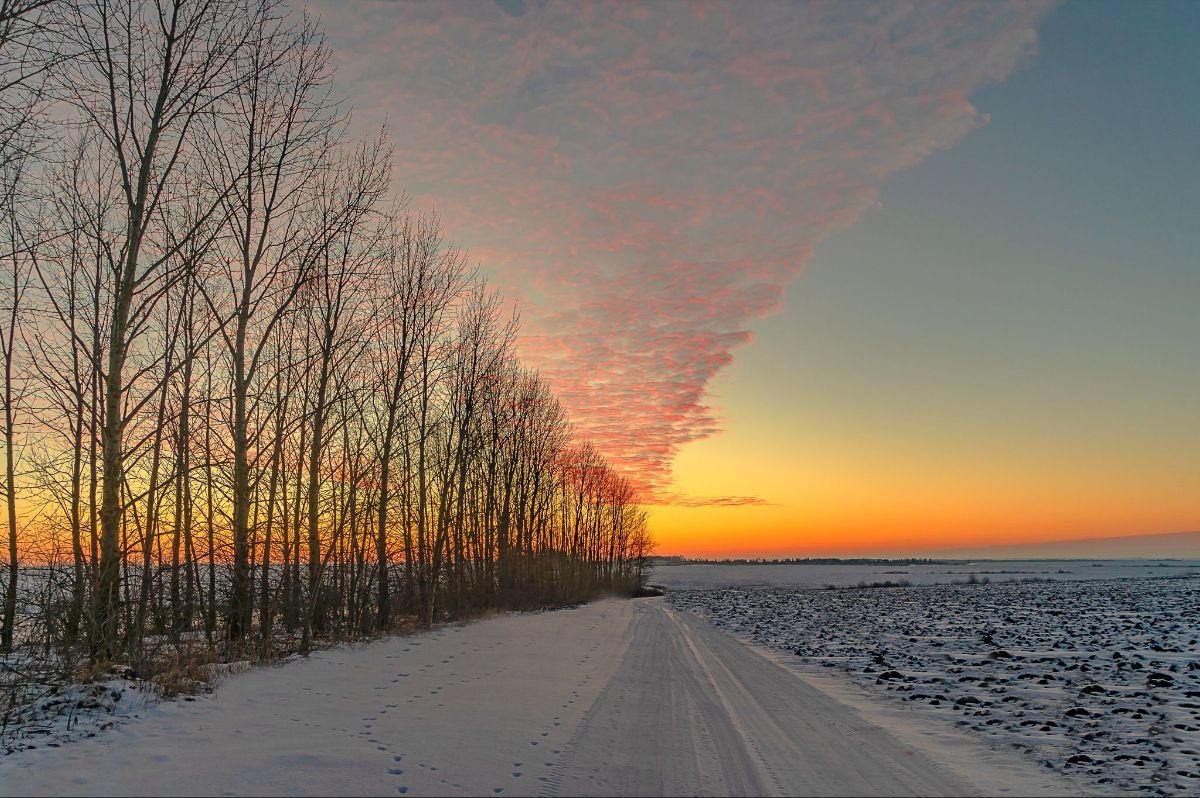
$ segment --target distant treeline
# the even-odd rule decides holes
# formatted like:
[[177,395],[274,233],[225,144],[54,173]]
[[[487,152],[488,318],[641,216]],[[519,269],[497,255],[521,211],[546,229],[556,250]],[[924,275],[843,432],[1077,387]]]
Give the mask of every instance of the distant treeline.
[[678,556],[657,556],[650,559],[652,565],[662,566],[698,564],[741,565],[852,565],[870,566],[887,565],[947,565],[949,561],[926,558],[748,558],[723,558],[719,559],[689,558]]

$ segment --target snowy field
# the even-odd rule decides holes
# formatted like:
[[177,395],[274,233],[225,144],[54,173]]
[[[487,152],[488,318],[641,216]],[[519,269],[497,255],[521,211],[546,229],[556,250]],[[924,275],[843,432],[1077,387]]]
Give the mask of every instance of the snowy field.
[[650,581],[667,589],[702,590],[720,587],[778,587],[797,588],[852,587],[860,583],[907,582],[913,585],[951,584],[970,580],[1000,582],[1028,579],[1055,580],[1091,580],[1107,578],[1158,577],[1200,573],[1200,560],[997,560],[951,561],[918,565],[772,564],[692,564],[657,566]]
[[[864,589],[810,589],[828,584],[897,580],[896,568],[861,569],[817,566],[678,566],[692,571],[674,574],[675,568],[659,568],[653,581],[672,587],[701,585],[707,589],[673,589],[667,598],[677,608],[699,614],[745,640],[784,653],[814,671],[821,665],[926,716],[939,716],[1002,747],[1016,746],[1046,769],[1066,774],[1090,791],[1174,795],[1200,794],[1200,581],[1194,562],[1164,567],[1146,563],[1074,563],[1071,573],[1061,574],[1062,563],[973,563],[976,583]],[[904,569],[913,583],[948,573],[947,565]],[[1146,574],[1170,574],[1173,578],[1152,578]],[[1053,581],[1019,581],[1035,576]]]

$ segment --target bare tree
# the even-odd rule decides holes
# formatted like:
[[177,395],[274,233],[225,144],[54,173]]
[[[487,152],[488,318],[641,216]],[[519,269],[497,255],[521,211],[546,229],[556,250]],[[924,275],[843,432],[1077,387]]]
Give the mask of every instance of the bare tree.
[[[239,641],[251,624],[249,522],[252,498],[250,451],[253,443],[249,419],[253,414],[251,391],[276,326],[291,307],[319,256],[311,241],[331,233],[320,226],[345,224],[349,221],[321,218],[317,187],[325,184],[321,174],[336,165],[331,160],[343,134],[340,115],[329,94],[329,54],[319,30],[308,16],[292,25],[273,9],[259,17],[237,66],[241,72],[231,120],[236,135],[210,143],[216,184],[232,187],[225,198],[229,251],[220,259],[225,265],[218,284],[204,291],[211,305],[231,318],[221,330],[231,368],[233,485],[232,510],[234,567],[227,635]],[[270,554],[264,550],[264,568]]]
[[13,643],[18,573],[16,467],[17,404],[20,392],[15,375],[22,298],[28,285],[31,250],[29,231],[22,228],[24,209],[32,196],[27,188],[34,154],[39,148],[38,114],[44,102],[44,83],[49,70],[57,61],[57,43],[49,23],[50,0],[0,0],[0,215],[4,230],[5,292],[9,294],[0,340],[4,371],[3,392],[5,451],[4,489],[6,500],[8,571],[4,584],[3,616],[0,620],[0,650],[9,651]]
[[190,229],[174,229],[169,237],[158,225],[171,218],[170,205],[179,199],[181,175],[192,165],[198,145],[214,137],[204,133],[219,121],[225,102],[239,84],[234,64],[247,38],[247,23],[263,11],[234,0],[154,0],[87,0],[71,7],[69,25],[74,55],[59,87],[63,98],[97,134],[98,158],[112,164],[120,179],[123,201],[121,226],[113,236],[109,278],[113,299],[103,383],[102,480],[100,559],[94,609],[99,657],[117,654],[122,506],[121,487],[124,480],[124,430],[131,411],[125,404],[127,385],[124,369],[143,322],[149,318],[170,286],[183,276],[173,269],[178,251],[222,208],[229,186],[213,185],[205,208],[193,220]]
[[[378,425],[376,440],[379,473],[375,541],[377,610],[376,627],[385,630],[391,622],[391,598],[389,573],[393,470],[404,422],[404,408],[412,400],[413,362],[417,345],[436,332],[447,309],[464,284],[465,272],[458,252],[443,247],[441,231],[437,217],[423,217],[415,221],[403,219],[393,231],[380,258],[380,276],[387,291],[376,297],[376,333],[374,387]],[[411,543],[406,549],[405,563],[411,577]]]
[[[0,357],[3,370],[0,397],[3,407],[3,424],[5,467],[3,489],[6,502],[7,544],[7,572],[5,580],[3,611],[0,627],[0,651],[7,652],[12,649],[16,616],[18,568],[18,538],[16,463],[18,409],[23,387],[16,372],[17,344],[22,316],[22,301],[28,287],[30,247],[27,233],[23,228],[13,196],[20,181],[19,175],[4,175],[3,185],[6,190],[0,201],[3,248],[0,258],[4,268],[2,294],[5,300],[0,305]],[[4,164],[3,169],[22,171],[24,158]]]
[[366,308],[364,289],[368,259],[373,252],[375,231],[366,223],[386,190],[389,178],[388,159],[382,138],[362,145],[324,184],[316,244],[310,251],[315,263],[308,304],[310,332],[318,348],[313,366],[315,381],[312,403],[307,471],[308,547],[308,606],[305,614],[304,637],[306,647],[315,623],[320,631],[324,622],[321,595],[321,582],[325,564],[321,543],[320,514],[321,464],[327,437],[326,423],[336,398],[331,392],[338,370],[362,352],[363,332],[361,312]]
[[[59,62],[63,54],[57,23],[63,0],[0,0],[0,166],[6,167],[13,161],[23,161],[38,150],[41,139],[37,123],[46,98],[45,85],[51,69]],[[9,177],[15,177],[21,170],[6,170]]]

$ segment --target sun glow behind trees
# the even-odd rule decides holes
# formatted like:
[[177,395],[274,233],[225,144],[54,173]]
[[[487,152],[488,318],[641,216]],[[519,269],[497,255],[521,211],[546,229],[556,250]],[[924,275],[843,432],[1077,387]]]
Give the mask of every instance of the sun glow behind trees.
[[239,647],[252,637],[269,651],[279,628],[307,648],[315,635],[344,635],[392,627],[400,614],[424,623],[489,607],[540,606],[638,586],[649,545],[645,516],[631,487],[587,444],[578,445],[557,398],[514,355],[517,321],[459,251],[445,243],[439,220],[389,205],[390,153],[384,134],[353,142],[346,131],[346,108],[332,95],[329,54],[318,25],[274,0],[79,0],[30,9],[59,25],[29,28],[41,48],[68,55],[44,84],[54,112],[44,112],[38,159],[5,151],[6,164],[24,165],[4,206],[6,345],[10,507],[22,509],[8,529],[16,550],[6,585],[13,596],[17,560],[61,568],[53,597],[17,636],[85,646],[97,660],[139,654],[149,638],[174,640],[196,634]]

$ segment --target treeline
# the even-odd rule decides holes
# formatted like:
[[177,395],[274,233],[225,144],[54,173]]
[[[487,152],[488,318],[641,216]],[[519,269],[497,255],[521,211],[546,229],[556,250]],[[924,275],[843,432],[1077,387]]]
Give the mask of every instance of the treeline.
[[2,322],[7,559],[2,647],[30,641],[87,652],[93,661],[137,660],[149,646],[200,640],[237,651],[294,644],[305,650],[316,637],[352,635],[500,607],[541,607],[640,586],[650,542],[634,489],[588,445],[576,445],[563,410],[546,384],[515,357],[516,320],[459,251],[445,242],[437,217],[410,214],[389,201],[392,183],[386,135],[358,142],[349,137],[347,111],[333,94],[330,54],[317,23],[274,0],[2,0],[3,73]]
[[930,565],[947,564],[948,561],[925,558],[838,558],[834,557],[822,558],[736,558],[706,559],[688,558],[680,556],[656,556],[651,558],[652,564],[665,566],[693,564],[746,565],[859,565],[866,566],[889,565]]

